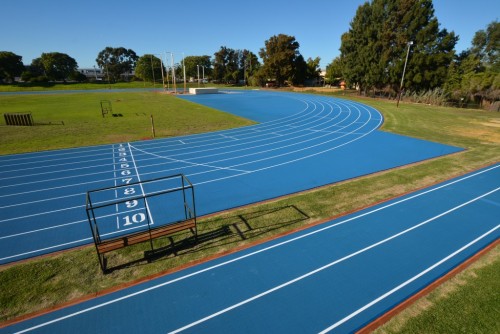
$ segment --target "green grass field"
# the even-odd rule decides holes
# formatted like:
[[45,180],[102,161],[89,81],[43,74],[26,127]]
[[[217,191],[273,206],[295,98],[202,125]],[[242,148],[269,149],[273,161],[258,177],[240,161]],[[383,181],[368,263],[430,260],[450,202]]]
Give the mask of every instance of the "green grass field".
[[[383,130],[466,148],[463,152],[325,187],[315,190],[201,219],[199,234],[207,237],[196,246],[184,241],[185,235],[176,236],[174,249],[168,247],[170,240],[163,238],[155,240],[158,247],[166,247],[164,255],[151,263],[141,260],[143,252],[149,245],[137,245],[110,254],[110,266],[126,262],[134,263],[104,276],[100,271],[94,247],[90,246],[21,263],[0,267],[0,321],[51,307],[137,280],[261,241],[273,236],[311,225],[324,219],[432,184],[500,160],[500,113],[434,107],[422,105],[402,104],[397,109],[394,102],[366,99],[356,99],[380,110],[385,118]],[[47,96],[0,97],[0,112],[32,109],[35,118],[59,118],[74,108],[80,111],[67,121],[74,131],[86,130],[84,134],[63,131],[61,126],[45,126],[32,129],[43,133],[26,133],[19,131],[4,131],[7,127],[0,127],[0,142],[2,154],[28,151],[34,149],[46,149],[139,139],[143,136],[151,136],[148,117],[135,115],[137,106],[143,106],[143,113],[165,116],[175,113],[194,115],[187,122],[164,120],[164,136],[215,130],[220,123],[227,127],[251,124],[240,119],[228,120],[231,116],[161,94],[126,93],[116,95],[91,93]],[[442,306],[441,302],[433,302],[433,307],[423,312],[410,313],[410,320],[399,320],[397,328],[383,329],[390,333],[429,332],[447,332],[431,327],[436,320],[449,316],[456,325],[474,327],[478,324],[464,315],[454,316],[471,305],[479,307],[486,317],[497,320],[500,301],[498,297],[493,300],[487,298],[491,291],[498,291],[499,255],[498,249],[481,269],[473,272],[484,280],[468,280],[462,287],[477,292],[476,285],[485,286],[484,292],[463,299],[459,288],[447,293],[443,300],[452,300]],[[114,101],[113,106],[125,117],[101,119],[98,101],[104,97]],[[498,329],[498,320],[489,327]],[[15,144],[19,141],[26,141],[32,144]],[[251,229],[245,227],[244,220],[250,225]],[[206,121],[213,114],[213,121]],[[180,124],[187,124],[181,131]],[[422,323],[414,326],[413,321]]]
[[[16,153],[84,146],[149,139],[153,136],[150,116],[153,116],[156,137],[165,137],[213,131],[253,124],[251,121],[232,115],[189,102],[168,94],[149,92],[112,92],[104,93],[49,94],[37,95],[5,95],[0,97],[0,114],[12,112],[31,112],[35,123],[55,123],[51,125],[42,125],[30,127],[5,126],[3,115],[0,123],[0,154]],[[112,107],[112,113],[122,115],[116,118],[109,114],[102,118],[100,100],[110,100]]]

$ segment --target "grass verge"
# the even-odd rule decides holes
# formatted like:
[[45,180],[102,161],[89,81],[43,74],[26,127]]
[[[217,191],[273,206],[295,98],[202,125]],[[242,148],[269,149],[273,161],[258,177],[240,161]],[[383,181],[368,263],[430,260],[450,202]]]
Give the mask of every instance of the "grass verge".
[[[107,275],[101,275],[94,247],[87,247],[11,265],[0,268],[0,304],[6,306],[1,309],[0,321],[6,321],[15,317],[65,303],[85,296],[99,293],[136,280],[170,270],[261,241],[267,238],[309,226],[324,219],[432,184],[500,160],[500,143],[497,124],[500,119],[500,113],[401,104],[397,109],[394,103],[372,100],[361,100],[380,110],[385,117],[384,130],[466,148],[464,152],[344,182],[265,203],[227,212],[200,220],[199,231],[201,242],[194,246],[189,240],[189,235],[180,234],[173,238],[156,239],[156,246],[163,250],[152,263],[142,260],[147,244],[133,246],[110,254],[109,266],[118,266],[123,263],[130,264]],[[498,315],[493,308],[489,314],[493,318]]]

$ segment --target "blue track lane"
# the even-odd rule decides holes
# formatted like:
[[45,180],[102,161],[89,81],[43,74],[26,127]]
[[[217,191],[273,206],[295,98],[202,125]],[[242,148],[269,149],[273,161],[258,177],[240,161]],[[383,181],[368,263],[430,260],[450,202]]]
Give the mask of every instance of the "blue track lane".
[[[85,211],[85,195],[86,191],[183,173],[195,184],[197,213],[203,215],[269,199],[460,151],[459,148],[386,133],[378,130],[383,121],[382,115],[375,109],[352,101],[312,95],[250,91],[204,96],[188,96],[183,98],[258,121],[258,125],[211,133],[148,141],[15,155],[0,156],[0,264],[7,263],[93,242]],[[114,213],[107,213],[110,220],[103,229],[108,239],[123,232],[123,224],[135,215],[136,221],[143,223],[143,213],[136,211],[132,212],[122,209]],[[124,198],[125,194],[116,194],[118,199]]]
[[331,221],[303,231],[278,239],[141,284],[1,329],[0,333],[62,333],[78,328],[78,333],[264,333],[316,333],[320,332],[349,333],[362,327],[443,275],[500,236],[500,163],[484,169]]

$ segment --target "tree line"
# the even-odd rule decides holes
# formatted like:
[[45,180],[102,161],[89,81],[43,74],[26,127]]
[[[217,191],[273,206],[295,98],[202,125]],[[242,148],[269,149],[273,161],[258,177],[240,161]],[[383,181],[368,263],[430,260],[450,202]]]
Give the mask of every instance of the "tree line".
[[[262,65],[256,54],[248,50],[237,50],[223,46],[215,53],[213,58],[207,55],[197,56],[188,56],[179,60],[173,65],[165,64],[162,56],[151,54],[146,54],[140,57],[131,49],[120,47],[107,47],[98,53],[96,60],[97,64],[102,71],[105,79],[111,82],[123,80],[123,75],[134,71],[134,76],[141,80],[157,80],[169,74],[178,78],[185,77],[200,78],[200,70],[205,77],[217,82],[229,84],[241,83],[255,85],[263,85],[270,80],[277,86],[282,86],[286,84],[302,85],[311,80],[316,80],[320,77],[319,58],[305,60],[299,51],[299,44],[293,36],[280,34],[271,37],[259,51],[259,56],[263,61]],[[78,66],[76,60],[67,54],[56,52],[44,53],[27,66],[23,65],[21,56],[8,51],[0,51],[0,82],[12,82],[14,78],[20,76],[23,81],[39,82],[44,81],[64,81],[68,80],[83,81],[88,78],[77,70]]]
[[[476,32],[470,48],[458,54],[454,50],[459,37],[445,29],[440,29],[438,20],[434,14],[432,0],[374,0],[359,6],[350,24],[350,29],[341,36],[340,56],[336,57],[326,68],[326,80],[334,85],[343,80],[349,87],[356,87],[360,94],[381,94],[395,97],[401,90],[405,96],[438,95],[442,101],[451,100],[466,102],[471,101],[480,102],[487,101],[492,102],[500,98],[500,66],[499,61],[500,39],[500,25],[497,20],[489,24],[486,29]],[[403,82],[402,74],[407,64]]]
[[[435,15],[432,0],[373,0],[358,7],[347,31],[341,37],[340,55],[327,66],[325,79],[328,84],[337,85],[342,81],[349,87],[358,89],[360,94],[376,94],[394,97],[399,93],[417,97],[432,92],[443,100],[468,101],[497,101],[500,95],[500,70],[499,59],[500,24],[497,20],[491,23],[483,30],[476,32],[470,48],[457,54],[455,48],[459,36],[441,27]],[[135,77],[141,80],[159,80],[162,76],[204,78],[227,84],[241,83],[260,86],[270,83],[277,86],[290,85],[304,85],[316,83],[320,77],[320,57],[304,59],[299,50],[300,44],[293,36],[281,34],[269,37],[257,54],[245,49],[239,50],[223,46],[212,55],[189,56],[177,61],[173,67],[164,63],[159,55],[147,54],[140,57],[132,50],[122,47],[107,47],[98,54],[96,62],[110,82],[123,79],[123,74],[135,70]],[[8,82],[18,75],[25,81],[49,80],[62,81],[87,79],[77,72],[77,63],[72,57],[58,52],[44,53],[27,67],[22,64],[22,57],[4,50],[0,55],[0,81]],[[404,81],[401,75],[405,72]]]

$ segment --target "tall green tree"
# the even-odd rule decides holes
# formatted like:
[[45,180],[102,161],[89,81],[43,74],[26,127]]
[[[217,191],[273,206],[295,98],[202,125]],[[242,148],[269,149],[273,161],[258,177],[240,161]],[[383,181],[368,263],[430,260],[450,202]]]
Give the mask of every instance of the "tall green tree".
[[337,57],[333,59],[331,63],[327,65],[326,70],[325,79],[326,83],[330,84],[331,85],[339,85],[339,84],[343,77],[342,70],[343,69],[342,62],[340,57]]
[[[203,55],[201,56],[188,56],[184,58],[184,65],[186,69],[186,76],[197,79],[198,77],[198,69],[200,74],[200,78],[202,78],[203,69],[200,68],[200,66],[204,68],[205,73],[205,77],[211,77],[212,73],[211,62],[211,57],[207,55]],[[179,73],[178,74],[179,77],[182,77],[183,74]]]
[[22,62],[22,56],[17,55],[12,52],[8,51],[0,51],[0,82],[5,81],[13,81],[16,76],[20,76],[24,70],[24,66]]
[[244,81],[246,85],[249,81],[260,68],[260,63],[256,54],[248,50],[245,49],[240,52],[239,67],[241,72],[240,76]]
[[66,54],[57,52],[53,52],[49,53],[42,53],[40,59],[40,63],[44,70],[45,75],[51,80],[62,80],[64,81],[77,70],[78,65],[75,59]]
[[405,89],[418,90],[426,90],[441,86],[445,81],[448,69],[454,55],[454,47],[458,39],[453,32],[449,33],[446,29],[439,29],[439,23],[434,14],[432,0],[374,0],[359,7],[351,23],[349,31],[342,36],[341,55],[344,66],[344,73],[348,82],[360,86],[362,90],[390,87],[397,92],[408,50],[408,42],[413,42],[410,52],[404,83]]
[[162,61],[157,56],[150,54],[146,54],[140,57],[139,57],[136,63],[135,72],[135,76],[145,81],[149,81],[154,82],[161,81],[165,74],[165,67]]
[[365,27],[370,27],[372,23],[372,6],[367,2],[359,6],[353,19],[351,22],[349,31],[345,33],[341,36],[341,45],[340,49],[341,53],[341,62],[343,65],[343,73],[349,85],[357,85],[360,92],[367,88],[371,84],[366,75],[370,69],[368,56],[370,52],[369,43],[373,43],[366,32]]
[[484,106],[500,99],[500,60],[499,56],[500,48],[500,23],[494,21],[487,26],[486,30],[480,30],[476,32],[472,41],[472,46],[467,52],[467,56],[460,62],[460,66],[462,77],[460,94],[467,99],[474,101]]
[[240,65],[239,63],[240,55],[241,51],[226,47],[227,46],[222,46],[218,51],[214,53],[213,68],[213,77],[215,80],[227,83],[235,83],[238,81]]
[[262,70],[267,77],[275,80],[278,86],[282,86],[286,80],[293,79],[295,74],[296,62],[300,54],[299,49],[299,45],[294,36],[291,36],[283,34],[275,35],[265,41],[265,47],[260,50],[259,55],[263,62]]
[[138,57],[133,50],[122,47],[112,48],[114,47],[107,47],[99,53],[96,59],[96,62],[101,69],[103,69],[105,75],[108,76],[109,75],[110,80],[115,82],[120,80],[122,74],[130,73],[135,67]]
[[232,49],[222,45],[221,48],[214,54],[213,67],[213,78],[216,80],[227,83],[238,83],[241,81],[247,83],[250,77],[254,75],[259,68],[260,64],[256,55],[250,51],[245,49],[243,50]]
[[321,72],[320,64],[321,58],[317,57],[313,59],[309,57],[306,62],[307,64],[307,70],[306,79],[309,80],[316,80],[320,78]]
[[495,71],[500,72],[500,23],[497,21],[493,21],[487,26],[486,30],[480,30],[476,32],[472,41],[472,45],[470,52],[480,59],[481,63],[486,67],[490,68]]

